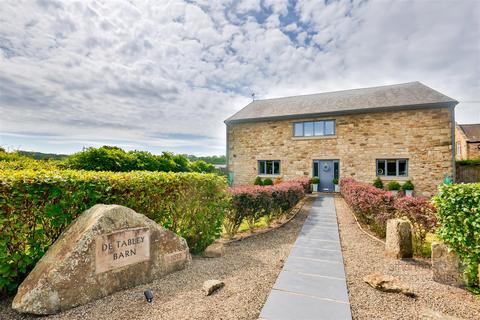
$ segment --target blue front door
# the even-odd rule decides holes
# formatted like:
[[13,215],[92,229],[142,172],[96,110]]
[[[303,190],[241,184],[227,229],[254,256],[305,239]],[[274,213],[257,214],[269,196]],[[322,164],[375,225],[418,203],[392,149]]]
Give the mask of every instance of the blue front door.
[[320,161],[319,162],[319,176],[320,182],[319,187],[319,191],[333,192],[334,190],[333,180],[334,176],[333,160],[322,160]]
[[339,160],[315,160],[313,164],[313,176],[319,177],[320,182],[318,186],[318,191],[323,192],[333,192],[334,188],[333,179],[339,175]]

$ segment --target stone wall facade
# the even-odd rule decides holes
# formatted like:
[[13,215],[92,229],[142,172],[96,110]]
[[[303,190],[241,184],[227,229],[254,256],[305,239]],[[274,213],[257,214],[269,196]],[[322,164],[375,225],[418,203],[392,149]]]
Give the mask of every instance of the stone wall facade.
[[456,160],[463,160],[468,158],[468,153],[467,140],[465,135],[462,131],[458,125],[456,125],[455,128],[455,156]]
[[480,142],[467,142],[467,138],[461,128],[457,125],[455,128],[455,144],[456,142],[455,150],[456,160],[463,160],[480,158]]
[[[255,178],[258,174],[258,160],[280,160],[280,175],[274,176],[287,180],[302,176],[312,176],[314,160],[340,160],[340,178],[347,177],[370,183],[376,178],[376,159],[408,159],[408,177],[381,177],[385,181],[394,180],[399,181],[412,180],[416,187],[415,191],[417,195],[431,196],[435,193],[445,174],[453,175],[452,114],[453,110],[448,108],[431,108],[427,109],[419,109],[321,117],[303,119],[240,123],[231,123],[227,125],[227,147],[228,169],[233,175],[234,185],[253,184]],[[293,137],[293,124],[299,121],[332,120],[336,121],[335,136],[311,137]]]

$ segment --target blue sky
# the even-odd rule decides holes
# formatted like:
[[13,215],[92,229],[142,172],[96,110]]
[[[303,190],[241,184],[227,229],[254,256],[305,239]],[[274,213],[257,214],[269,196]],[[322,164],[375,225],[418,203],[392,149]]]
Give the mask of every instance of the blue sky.
[[140,149],[159,153],[164,150],[201,155],[223,154],[225,149],[225,127],[222,121],[248,103],[253,91],[259,99],[415,81],[420,81],[460,101],[455,115],[460,123],[480,123],[480,0],[361,1],[290,1],[286,0],[238,1],[161,1],[111,0],[65,1],[43,0],[33,1],[3,0],[0,5],[0,144],[7,148],[62,153],[71,153],[88,146],[115,145],[128,149]]

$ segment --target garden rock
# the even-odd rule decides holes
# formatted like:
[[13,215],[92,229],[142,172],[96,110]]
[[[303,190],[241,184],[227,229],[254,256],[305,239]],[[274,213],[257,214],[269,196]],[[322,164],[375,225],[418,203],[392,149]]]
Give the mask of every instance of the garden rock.
[[172,232],[159,225],[145,216],[125,207],[117,205],[102,205],[98,204],[81,214],[58,238],[19,287],[11,307],[20,312],[42,315],[53,314],[103,297],[115,292],[149,282],[177,270],[183,269],[191,259],[186,241]]
[[407,296],[411,297],[415,297],[415,295],[411,288],[405,283],[398,279],[394,277],[388,275],[384,275],[377,273],[376,273],[365,276],[363,279],[364,281],[374,288],[381,291],[395,293],[401,293]]
[[217,280],[208,280],[203,283],[203,289],[207,297],[208,296],[212,294],[212,293],[221,288],[224,286],[224,282]]
[[443,243],[438,241],[433,241],[431,248],[432,274],[433,280],[440,283],[454,286],[461,287],[465,285],[462,275],[463,271],[461,261],[456,253]]
[[204,251],[204,257],[211,258],[216,258],[224,256],[225,250],[223,243],[216,242],[208,246]]
[[408,258],[413,258],[413,248],[412,229],[409,221],[402,219],[391,219],[387,221],[386,239],[385,254],[388,256],[399,259]]

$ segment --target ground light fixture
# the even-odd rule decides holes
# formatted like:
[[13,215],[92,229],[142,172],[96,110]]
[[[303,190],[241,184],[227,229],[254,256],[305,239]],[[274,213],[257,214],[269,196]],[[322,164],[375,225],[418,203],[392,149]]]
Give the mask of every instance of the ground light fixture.
[[148,289],[144,291],[144,295],[147,302],[151,303],[153,300],[153,294],[151,290],[149,289]]

